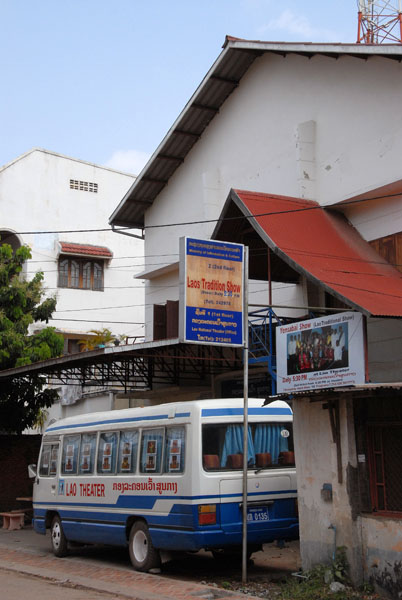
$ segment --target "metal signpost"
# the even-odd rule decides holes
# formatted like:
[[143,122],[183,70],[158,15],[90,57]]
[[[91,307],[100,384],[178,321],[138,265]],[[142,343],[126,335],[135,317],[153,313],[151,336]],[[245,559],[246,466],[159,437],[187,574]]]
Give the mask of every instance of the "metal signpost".
[[244,584],[247,579],[247,477],[248,453],[248,248],[241,244],[183,237],[180,241],[180,308],[179,337],[182,342],[233,347],[243,347],[244,381],[243,385],[244,405],[243,440],[242,545],[242,580]]

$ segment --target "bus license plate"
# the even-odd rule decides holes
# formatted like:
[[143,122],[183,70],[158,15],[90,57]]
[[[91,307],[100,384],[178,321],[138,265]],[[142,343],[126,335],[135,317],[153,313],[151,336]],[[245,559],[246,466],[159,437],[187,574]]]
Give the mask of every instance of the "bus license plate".
[[269,519],[269,514],[268,507],[262,506],[260,507],[256,507],[248,508],[247,513],[247,522],[268,521]]

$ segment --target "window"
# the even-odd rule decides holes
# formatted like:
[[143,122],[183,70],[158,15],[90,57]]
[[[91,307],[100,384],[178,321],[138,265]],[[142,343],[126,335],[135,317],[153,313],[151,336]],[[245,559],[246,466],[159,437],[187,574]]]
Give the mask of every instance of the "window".
[[167,301],[165,305],[154,305],[153,324],[153,340],[170,339],[178,336],[178,321],[179,301]]
[[103,291],[104,287],[104,265],[103,261],[97,261],[89,259],[84,259],[76,257],[72,258],[68,258],[65,256],[60,256],[59,261],[59,274],[58,287],[67,288],[85,289],[97,291]]
[[119,436],[118,432],[109,432],[100,434],[97,463],[97,469],[98,473],[107,474],[114,474],[115,470],[118,441]]
[[72,189],[82,191],[86,191],[94,193],[98,193],[98,184],[93,182],[89,182],[77,180],[70,179],[70,189]]
[[[251,423],[248,429],[248,469],[295,467],[295,462],[293,444],[292,423]],[[243,424],[222,424],[220,425],[204,425],[202,431],[203,463],[205,470],[234,470],[243,468]]]
[[402,471],[400,458],[402,454],[402,424],[376,424],[368,427],[368,440],[371,498],[373,511],[381,513],[402,513]]
[[80,452],[79,469],[79,474],[83,474],[85,475],[94,473],[94,464],[96,444],[96,434],[83,434],[81,440]]
[[43,446],[39,468],[39,476],[56,476],[57,471],[59,444],[44,444]]
[[62,467],[62,474],[67,475],[72,475],[77,473],[78,458],[80,445],[80,435],[72,435],[70,436],[65,436],[63,440]]
[[161,468],[162,454],[164,435],[164,429],[150,429],[142,431],[141,450],[140,472],[145,473],[161,473]]
[[383,258],[402,272],[402,232],[400,232],[370,241],[369,243],[378,253]]
[[138,440],[139,436],[138,431],[121,431],[120,435],[118,461],[118,472],[122,474],[129,473],[133,473],[136,471],[136,467],[138,447]]
[[356,450],[358,458],[356,478],[359,493],[354,500],[354,510],[358,512],[397,517],[402,518],[402,464],[400,459],[402,451],[402,404],[399,391],[395,393],[355,399],[353,404],[356,436]]
[[173,427],[166,430],[165,447],[164,472],[167,473],[182,473],[184,469],[185,451],[185,431],[184,427]]

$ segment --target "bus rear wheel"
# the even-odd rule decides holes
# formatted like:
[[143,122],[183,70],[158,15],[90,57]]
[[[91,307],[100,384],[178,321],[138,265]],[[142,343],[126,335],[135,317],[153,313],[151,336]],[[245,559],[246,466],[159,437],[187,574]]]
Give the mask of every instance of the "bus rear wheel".
[[51,539],[52,549],[55,556],[60,557],[64,557],[67,555],[68,551],[67,539],[66,538],[62,526],[60,518],[57,516],[55,516],[52,521],[51,526]]
[[130,532],[129,549],[130,558],[133,565],[136,570],[144,572],[160,567],[160,557],[159,553],[153,546],[148,527],[144,521],[137,521],[132,527]]

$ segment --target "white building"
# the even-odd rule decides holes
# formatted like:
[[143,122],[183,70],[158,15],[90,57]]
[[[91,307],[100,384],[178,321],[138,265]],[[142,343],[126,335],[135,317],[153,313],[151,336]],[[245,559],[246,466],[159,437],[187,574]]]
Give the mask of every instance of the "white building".
[[[9,243],[15,248],[23,244],[30,246],[32,255],[25,268],[28,279],[38,270],[44,271],[44,286],[48,295],[57,295],[57,309],[48,325],[55,327],[65,338],[65,353],[80,352],[79,342],[91,330],[110,329],[115,336],[127,336],[129,344],[143,338],[144,304],[142,282],[133,278],[143,267],[143,240],[112,232],[108,224],[108,216],[118,200],[134,182],[135,176],[40,149],[33,149],[0,168],[0,241]],[[74,409],[80,412],[110,408],[109,393],[101,400],[89,402],[81,400]],[[80,389],[68,387],[63,389],[63,402],[73,402],[80,398]],[[62,410],[61,406],[52,408],[51,416],[61,416]]]
[[[332,224],[338,232],[336,221],[345,215],[355,230],[350,239],[343,225],[341,236],[354,252],[358,246],[366,256],[366,265],[376,262],[367,241],[387,260],[400,269],[402,262],[402,110],[402,47],[398,45],[312,44],[256,42],[227,38],[222,52],[110,219],[113,225],[145,227],[146,329],[147,340],[155,339],[155,306],[179,299],[178,253],[180,236],[211,237],[231,189],[262,193],[261,213],[270,213],[270,198],[275,196],[314,201],[337,212]],[[266,227],[263,239],[275,256],[288,256],[299,275],[297,281],[274,283],[273,304],[298,308],[277,310],[282,316],[305,316],[310,306],[333,308],[342,297],[366,316],[371,376],[366,388],[328,397],[323,394],[313,401],[308,392],[294,401],[297,452],[302,561],[305,568],[332,556],[335,545],[346,545],[354,580],[371,579],[396,598],[401,592],[398,570],[402,540],[400,489],[401,467],[393,457],[400,455],[402,434],[400,384],[402,380],[401,357],[401,309],[381,312],[381,299],[402,299],[400,274],[377,257],[395,285],[390,286],[379,271],[375,288],[366,291],[361,270],[357,268],[354,284],[363,295],[377,296],[377,311],[371,311],[349,297],[346,285],[340,295],[339,288],[305,270],[291,257],[292,239],[290,228],[285,247],[277,248]],[[227,239],[248,244],[244,219],[226,226]],[[328,271],[328,258],[338,250],[323,239],[320,256]],[[307,224],[303,233],[306,238],[318,233]],[[374,457],[389,469],[384,476],[379,470]],[[345,261],[344,270],[350,280],[353,274]],[[383,439],[381,450],[375,448],[375,439]],[[396,445],[386,446],[387,438]]]

